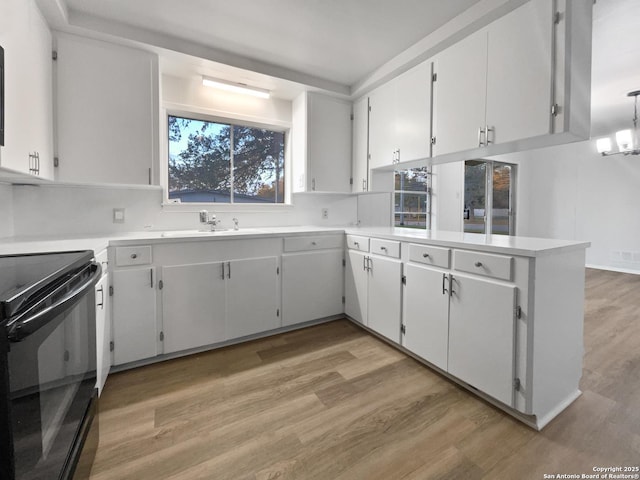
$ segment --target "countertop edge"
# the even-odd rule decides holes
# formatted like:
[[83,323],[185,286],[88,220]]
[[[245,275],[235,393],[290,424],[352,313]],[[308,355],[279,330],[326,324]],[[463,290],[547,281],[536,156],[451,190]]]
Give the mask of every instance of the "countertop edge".
[[[278,237],[291,237],[319,234],[344,234],[378,238],[403,242],[462,249],[468,249],[494,253],[504,253],[528,257],[540,257],[589,248],[590,242],[583,241],[568,241],[549,239],[539,239],[531,237],[509,237],[495,236],[487,241],[486,236],[477,234],[465,234],[458,232],[429,232],[434,238],[427,238],[413,231],[405,232],[385,227],[378,228],[295,226],[293,227],[258,227],[237,232],[222,232],[219,236],[215,234],[197,234],[162,236],[162,231],[146,232],[132,232],[124,234],[106,234],[102,236],[96,236],[69,238],[54,237],[47,239],[22,238],[18,237],[0,240],[0,255],[5,255],[77,250],[92,250],[97,254],[108,247],[145,244],[184,243],[225,240],[260,239]],[[507,239],[511,245],[502,245],[490,242],[501,241]]]

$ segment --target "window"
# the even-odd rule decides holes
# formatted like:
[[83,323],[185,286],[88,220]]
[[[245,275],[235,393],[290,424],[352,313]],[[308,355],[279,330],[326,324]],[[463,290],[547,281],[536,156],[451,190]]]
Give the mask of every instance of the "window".
[[284,203],[284,167],[285,133],[267,129],[168,115],[168,197],[171,201],[183,203],[191,202],[212,203],[250,203],[273,204]]
[[490,232],[494,234],[515,235],[514,212],[514,205],[515,165],[483,160],[471,160],[465,162],[465,179],[464,231],[472,233],[483,233]]
[[394,225],[398,227],[427,229],[430,225],[431,199],[431,173],[426,167],[395,171],[394,201],[395,205],[394,214]]

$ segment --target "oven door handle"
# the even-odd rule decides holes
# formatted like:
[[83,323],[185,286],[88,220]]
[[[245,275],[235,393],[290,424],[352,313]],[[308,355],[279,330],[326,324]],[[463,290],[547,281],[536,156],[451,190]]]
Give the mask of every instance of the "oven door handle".
[[[74,306],[90,289],[94,287],[101,275],[102,271],[100,264],[93,262],[87,267],[92,273],[83,283],[67,293],[57,301],[46,308],[27,318],[18,320],[9,326],[8,333],[9,340],[12,342],[17,342],[21,341],[47,324],[50,320],[66,310]],[[85,269],[78,273],[71,278],[69,282],[76,278],[84,273]]]

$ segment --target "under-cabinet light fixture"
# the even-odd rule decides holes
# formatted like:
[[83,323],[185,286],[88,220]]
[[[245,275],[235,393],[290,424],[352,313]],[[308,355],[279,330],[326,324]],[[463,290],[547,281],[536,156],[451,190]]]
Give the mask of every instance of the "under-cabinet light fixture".
[[266,99],[270,98],[270,91],[265,89],[249,86],[245,84],[226,81],[203,76],[202,79],[202,83],[204,86],[211,87],[231,92],[244,94]]
[[597,151],[603,156],[607,156],[620,154],[629,155],[640,155],[640,135],[638,131],[638,124],[637,101],[640,90],[628,92],[627,96],[634,97],[634,104],[633,129],[629,129],[618,131],[615,136],[618,148],[618,152],[613,152],[613,147],[611,138],[607,137],[598,139],[596,143]]

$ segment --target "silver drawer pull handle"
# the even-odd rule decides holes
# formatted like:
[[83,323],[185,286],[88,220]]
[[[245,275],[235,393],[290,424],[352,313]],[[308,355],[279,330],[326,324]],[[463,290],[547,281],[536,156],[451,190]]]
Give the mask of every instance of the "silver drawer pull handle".
[[134,259],[138,258],[137,257],[137,255],[138,254],[135,253],[131,254],[131,258]]
[[427,253],[423,253],[423,258],[428,258],[429,256],[429,254]]
[[477,267],[482,267],[483,264],[480,262],[478,261],[473,264]]

